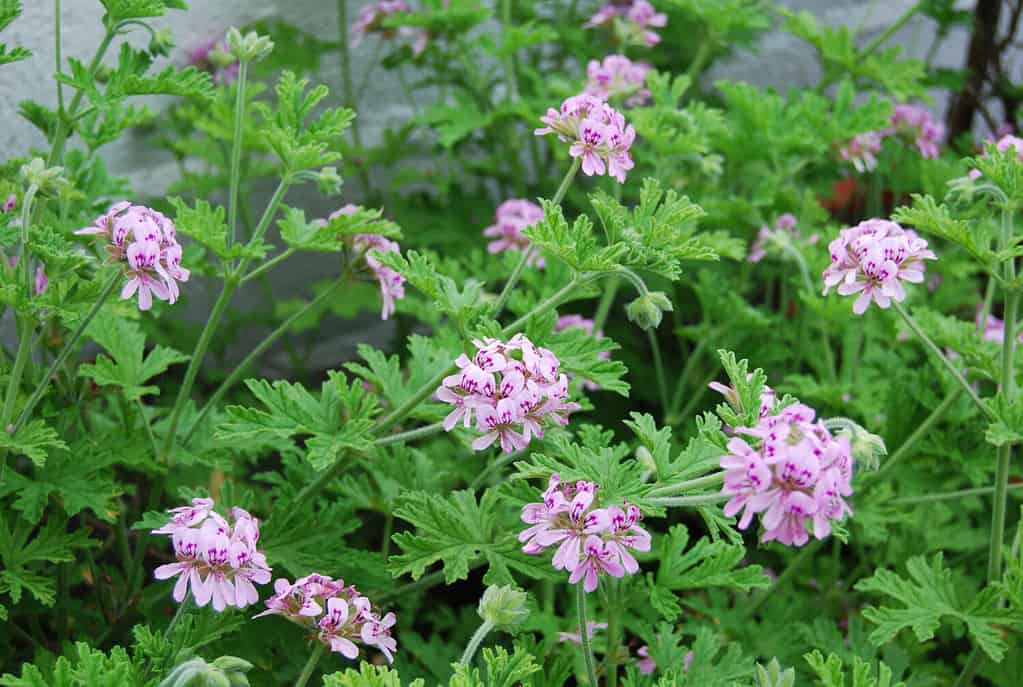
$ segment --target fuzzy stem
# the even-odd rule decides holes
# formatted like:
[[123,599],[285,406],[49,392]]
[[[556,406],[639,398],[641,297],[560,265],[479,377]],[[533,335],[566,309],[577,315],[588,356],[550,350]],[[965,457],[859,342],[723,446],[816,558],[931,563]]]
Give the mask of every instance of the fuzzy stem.
[[669,399],[663,361],[658,340],[653,329],[648,329],[647,333],[653,359],[658,391],[660,399],[663,414],[669,414],[670,410],[669,405]]
[[[61,0],[54,0],[54,42],[55,64],[55,73],[60,73],[62,68],[62,57]],[[57,80],[56,82],[58,106],[58,115],[62,115],[64,111],[64,102],[63,85],[61,81]]]
[[714,46],[715,41],[713,36],[707,35],[700,43],[692,61],[687,69],[686,74],[691,80],[690,88],[694,86],[697,79],[711,56]]
[[494,628],[494,624],[489,620],[485,620],[477,629],[470,639],[460,660],[460,664],[464,666],[469,665],[476,653],[481,643]]
[[[85,94],[84,90],[77,90],[70,103],[65,116],[58,117],[56,128],[52,140],[50,153],[47,159],[47,168],[61,163],[69,131],[69,123],[74,120],[75,115]],[[117,33],[118,27],[107,27],[104,35],[88,67],[88,73],[94,76],[102,60],[102,59]]]
[[[500,315],[508,301],[514,288],[519,280],[535,250],[535,246],[530,243],[510,276],[493,307],[490,315],[495,319]],[[562,181],[552,201],[553,205],[560,206],[571,183],[576,175],[581,164],[581,157],[574,159],[572,164]]]
[[746,612],[747,616],[752,616],[774,594],[792,579],[805,561],[810,559],[822,545],[822,540],[816,540],[802,548],[796,556],[791,560],[782,573],[776,580],[774,584],[758,597],[748,608]]
[[[287,176],[281,179],[265,209],[249,241],[250,244],[254,244],[262,239],[269,227],[285,195],[292,184],[292,178]],[[250,258],[244,258],[240,262],[235,273],[236,277],[242,275],[247,267]]]
[[169,639],[172,637],[175,629],[184,615],[186,615],[192,599],[191,594],[186,594],[186,596],[178,606],[172,619],[165,631],[165,637]]
[[229,191],[228,218],[228,228],[226,242],[228,250],[232,247],[236,239],[239,187],[240,183],[242,142],[244,130],[244,121],[246,110],[245,98],[248,68],[247,60],[241,60],[236,85],[236,102],[230,162]]
[[888,459],[881,468],[870,476],[875,479],[887,473],[902,459],[907,455],[920,439],[928,433],[958,399],[963,391],[957,387],[937,406]]
[[607,648],[604,659],[605,671],[605,687],[617,687],[619,650],[622,639],[621,608],[620,603],[621,585],[615,579],[607,579]]
[[[342,88],[341,93],[343,106],[355,111],[358,105],[358,96],[353,89],[353,82],[351,70],[351,54],[349,42],[349,28],[347,24],[347,0],[338,0],[337,4],[338,12],[338,35],[341,64]],[[358,115],[352,122],[351,129],[352,143],[361,151],[362,146],[361,127]],[[359,169],[360,180],[362,184],[364,194],[368,195],[370,191],[369,173],[365,165],[361,165]],[[376,62],[375,54],[366,72],[371,71]]]
[[612,277],[608,280],[594,316],[594,322],[593,331],[595,334],[603,329],[615,300],[615,297],[620,284],[620,279]]
[[443,422],[437,422],[432,424],[403,432],[389,435],[379,438],[374,441],[374,446],[380,447],[398,443],[405,443],[413,440],[438,434],[444,430]]
[[198,414],[188,433],[183,440],[182,444],[187,444],[208,414],[232,386],[238,381],[253,362],[258,358],[298,321],[308,313],[318,307],[337,292],[338,288],[345,283],[345,279],[341,278],[323,292],[284,321],[249,353],[234,369],[211,396]]
[[[996,487],[991,486],[975,488],[910,497],[901,498],[890,501],[890,505],[906,505],[956,499],[972,496],[981,496],[994,493],[997,494]],[[1018,489],[1023,489],[1023,483],[1007,485],[1005,492]]]
[[892,305],[909,327],[925,345],[934,356],[938,358],[967,393],[988,420],[993,422],[997,419],[994,414],[984,403],[970,384],[950,360],[945,356],[934,342],[926,334],[915,320],[898,301],[893,300]]
[[236,287],[232,282],[226,282],[223,287],[217,300],[214,305],[204,328],[197,342],[173,407],[167,433],[163,445],[159,459],[164,462],[170,462],[170,453],[174,443],[174,437],[181,419],[181,414],[189,397],[203,359],[212,340],[214,334],[225,312]]
[[684,491],[707,487],[716,486],[723,483],[725,475],[724,471],[719,471],[701,477],[680,482],[655,486],[650,493],[651,496],[669,496]]
[[589,687],[599,687],[596,675],[594,656],[593,657],[587,625],[586,602],[586,593],[582,581],[576,584],[577,592],[577,608],[581,642],[581,648],[589,682]]
[[871,54],[890,38],[918,13],[924,3],[918,2],[895,21],[883,32],[873,39],[861,52],[859,58],[862,60]]
[[25,405],[14,427],[14,433],[20,430],[28,421],[36,405],[42,397],[51,379],[70,354],[78,340],[114,290],[122,275],[119,271],[113,273],[90,310],[80,322],[72,334],[65,342],[62,348],[45,373]]
[[712,505],[724,502],[729,500],[731,496],[727,494],[714,493],[694,496],[663,496],[649,497],[646,501],[652,505],[667,507],[690,507]]
[[325,646],[322,642],[317,641],[315,646],[300,675],[294,684],[294,687],[305,687],[315,670],[318,663],[324,652]]
[[282,252],[240,278],[239,284],[244,284],[248,282],[271,269],[288,258],[298,250],[290,246]]

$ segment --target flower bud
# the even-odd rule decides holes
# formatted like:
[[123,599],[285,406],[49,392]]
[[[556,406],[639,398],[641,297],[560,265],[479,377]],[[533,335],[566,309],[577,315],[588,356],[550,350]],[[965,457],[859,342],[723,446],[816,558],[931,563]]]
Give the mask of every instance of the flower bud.
[[699,161],[700,169],[703,175],[713,178],[721,177],[723,170],[723,156],[716,154],[709,154],[701,157]]
[[650,292],[637,298],[626,306],[626,312],[629,320],[644,330],[654,329],[658,327],[665,311],[671,312],[673,308],[671,301],[663,292]]
[[169,29],[160,29],[152,32],[148,50],[153,55],[165,56],[169,55],[171,50],[175,45],[173,34]]
[[510,630],[524,622],[529,615],[529,611],[526,607],[527,594],[510,586],[492,586],[486,589],[479,603],[478,614],[485,622],[489,622],[495,627],[506,630]]
[[67,180],[62,177],[63,167],[53,167],[47,168],[43,160],[37,157],[21,167],[20,172],[22,178],[27,184],[36,186],[40,193],[46,194],[58,191],[67,184]]
[[246,673],[254,666],[247,661],[233,656],[222,656],[209,663],[197,657],[178,665],[158,687],[249,687],[249,683]]
[[795,681],[795,672],[793,668],[789,668],[783,671],[782,670],[777,658],[773,658],[766,668],[758,663],[756,666],[756,687],[794,687]]
[[320,193],[326,196],[336,195],[340,192],[343,181],[335,167],[330,166],[321,168],[316,177],[316,182]]
[[226,39],[228,52],[242,62],[257,62],[266,58],[273,51],[274,43],[266,36],[261,36],[254,32],[249,32],[243,36],[236,27],[231,27],[228,31]]
[[656,475],[657,473],[657,466],[651,453],[645,446],[641,446],[636,449],[635,456],[638,462],[642,465],[644,469],[651,472]]

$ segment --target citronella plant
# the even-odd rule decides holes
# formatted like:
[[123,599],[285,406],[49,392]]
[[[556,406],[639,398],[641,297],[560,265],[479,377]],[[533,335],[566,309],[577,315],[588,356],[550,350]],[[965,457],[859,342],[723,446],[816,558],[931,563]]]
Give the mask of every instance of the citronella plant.
[[[1023,436],[1015,347],[1020,339],[1017,216],[1023,204],[1023,148],[1008,70],[997,85],[999,122],[982,89],[1009,49],[987,39],[989,58],[959,73],[935,65],[944,37],[976,17],[942,3],[915,3],[872,37],[755,0],[617,0],[603,4],[455,0],[337,3],[336,21],[313,27],[291,15],[172,37],[162,17],[188,10],[180,0],[101,0],[73,8],[97,29],[87,61],[63,46],[70,3],[39,3],[31,12],[53,21],[53,87],[38,83],[13,119],[39,132],[0,167],[0,684],[181,686],[586,685],[593,687],[985,684],[1016,686],[1023,642],[1017,445]],[[781,91],[705,76],[719,56],[758,50],[769,30],[790,32],[819,60],[819,81]],[[151,184],[106,151],[111,142],[165,153],[177,168]],[[938,28],[924,60],[903,55],[900,30]],[[16,82],[29,49],[0,43],[0,68]],[[972,108],[992,120],[973,146],[962,115]],[[21,3],[0,0],[0,30],[20,20]],[[944,120],[926,98],[947,90],[954,115]]]

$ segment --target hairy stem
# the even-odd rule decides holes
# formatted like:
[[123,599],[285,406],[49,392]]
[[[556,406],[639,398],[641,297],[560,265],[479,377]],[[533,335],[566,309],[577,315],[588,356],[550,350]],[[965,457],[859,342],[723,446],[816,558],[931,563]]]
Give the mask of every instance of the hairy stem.
[[732,496],[725,494],[714,493],[710,494],[691,496],[666,496],[648,497],[647,502],[651,504],[666,507],[690,507],[712,505],[728,501]]
[[587,594],[581,581],[576,584],[577,592],[577,609],[581,643],[581,647],[590,687],[599,687],[596,675],[595,663],[587,626],[586,599]]
[[655,375],[657,379],[657,385],[662,411],[666,415],[670,413],[667,384],[659,342],[653,329],[648,329],[647,333],[654,364]]
[[236,100],[230,164],[228,214],[227,249],[231,248],[235,242],[236,236],[239,188],[241,171],[241,157],[245,115],[246,111],[246,92],[248,65],[247,60],[241,60],[236,85]]
[[[981,496],[989,494],[997,494],[996,486],[988,486],[940,493],[928,494],[919,496],[894,499],[889,503],[892,505],[905,505],[957,499],[973,496]],[[1012,490],[1023,489],[1023,483],[1006,485],[1006,493]],[[1000,578],[1000,570],[998,575]]]
[[910,453],[920,439],[928,433],[958,399],[962,393],[962,389],[957,387],[937,406],[888,459],[880,469],[870,476],[875,479],[887,473],[897,464]]
[[594,321],[593,332],[595,334],[603,329],[615,300],[620,281],[619,279],[612,277],[607,282],[597,309],[594,316]]
[[307,661],[293,687],[303,687],[307,684],[316,668],[322,656],[326,645],[319,641],[317,641]]
[[[523,253],[522,257],[510,276],[493,307],[490,315],[495,318],[500,315],[534,252],[535,248],[531,243]],[[581,157],[574,159],[572,164],[562,181],[552,201],[553,205],[559,206],[563,200],[565,195],[581,164]]]
[[476,653],[480,645],[489,633],[493,630],[494,626],[490,620],[485,620],[477,629],[470,639],[460,660],[460,664],[465,666],[469,665]]
[[681,492],[723,484],[725,475],[724,471],[718,471],[698,478],[654,487],[649,494],[652,496],[669,496]]
[[617,687],[619,650],[622,639],[621,608],[621,586],[616,579],[607,579],[607,648],[604,659],[605,671],[605,687]]
[[893,300],[891,304],[913,332],[936,358],[940,360],[945,367],[967,393],[988,420],[993,421],[997,420],[994,413],[987,407],[970,384],[952,362],[948,359],[899,302]]

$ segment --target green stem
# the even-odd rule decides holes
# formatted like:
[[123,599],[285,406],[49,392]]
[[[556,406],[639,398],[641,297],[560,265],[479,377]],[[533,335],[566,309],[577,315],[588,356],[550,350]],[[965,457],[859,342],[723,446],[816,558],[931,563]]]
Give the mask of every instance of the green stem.
[[970,384],[950,360],[945,356],[934,342],[926,334],[918,324],[898,301],[893,300],[892,305],[909,327],[925,345],[935,357],[937,357],[966,392],[988,420],[993,422],[997,419],[993,412],[984,403]]
[[977,671],[986,658],[985,654],[976,646],[972,651],[964,667],[962,672],[952,687],[968,687],[973,684],[973,679]]
[[[351,69],[351,58],[349,40],[349,28],[347,24],[347,0],[338,0],[338,13],[339,45],[342,71],[342,97],[343,105],[356,112],[358,105],[358,96],[353,90],[353,83]],[[361,151],[362,147],[361,128],[358,114],[353,120],[351,126],[352,142]],[[370,191],[370,182],[368,170],[365,165],[360,165],[359,172],[364,194],[368,195]],[[367,72],[371,71],[376,61],[375,54],[367,70]]]
[[153,451],[153,456],[155,460],[159,454],[159,444],[154,434],[149,421],[145,413],[145,408],[140,399],[136,399],[136,407],[139,414],[147,436]]
[[[259,221],[254,231],[249,243],[254,245],[262,239],[269,227],[276,213],[278,208],[292,183],[290,176],[285,176],[278,184]],[[251,258],[244,258],[240,262],[234,274],[239,276],[243,274]]]
[[657,380],[657,386],[663,414],[669,414],[669,400],[663,362],[658,340],[653,329],[648,329],[647,333],[653,359],[655,373]]
[[326,645],[322,641],[317,641],[313,650],[300,675],[294,684],[294,687],[305,687],[315,670],[317,665],[323,654]]
[[586,601],[586,592],[581,580],[575,585],[577,589],[577,608],[582,652],[589,682],[589,687],[599,687],[596,675],[595,662],[593,657],[587,624]]
[[700,42],[695,55],[685,74],[690,78],[692,87],[712,54],[715,42],[713,36],[708,35]]
[[299,320],[311,311],[317,308],[336,293],[339,287],[346,283],[343,277],[284,321],[255,347],[250,352],[234,369],[210,397],[197,416],[188,433],[181,443],[186,446],[205,418],[222,398],[239,380],[252,363],[257,359]]
[[678,377],[678,381],[676,387],[672,400],[669,415],[675,416],[681,403],[686,383],[696,362],[702,353],[707,347],[712,337],[708,335],[700,339],[696,346],[688,356],[681,372]]
[[159,460],[170,463],[170,454],[173,447],[175,436],[184,407],[189,397],[201,365],[214,334],[225,312],[236,287],[230,282],[225,282],[218,298],[214,305],[204,328],[197,342],[173,407],[167,432]]
[[619,279],[612,277],[607,281],[600,301],[594,316],[594,321],[593,332],[595,334],[603,329],[615,300],[620,281]]
[[909,454],[919,440],[928,433],[958,399],[963,391],[957,387],[945,398],[911,434],[889,458],[879,470],[869,476],[874,479],[888,473],[895,465]]
[[174,615],[165,632],[165,637],[169,639],[173,636],[173,633],[180,621],[187,612],[192,600],[191,594],[186,594],[186,596],[178,606]]
[[[73,97],[68,108],[65,116],[58,117],[56,129],[53,135],[51,151],[47,159],[47,168],[62,163],[64,150],[69,132],[68,123],[73,120],[85,94],[83,90],[78,90]],[[106,52],[117,33],[117,27],[107,27],[103,37],[87,69],[88,73],[94,76]]]
[[977,330],[978,334],[983,334],[990,314],[995,291],[995,287],[996,283],[995,279],[989,278],[986,286],[981,313],[977,323]]
[[917,3],[908,10],[866,46],[859,55],[859,59],[862,60],[871,54],[891,37],[906,24],[909,20],[913,18],[921,8],[924,3]]
[[516,460],[524,455],[525,450],[521,450],[506,454],[502,453],[501,456],[478,474],[469,485],[469,490],[474,491],[480,487],[490,475]]
[[816,551],[822,546],[823,540],[816,540],[802,548],[796,556],[790,561],[781,575],[776,579],[775,583],[759,596],[746,610],[746,616],[753,616],[765,602],[792,579],[805,561],[809,560]]
[[[889,503],[892,505],[905,505],[947,500],[956,499],[973,496],[980,496],[995,493],[997,498],[998,490],[993,486],[988,486],[961,490],[894,499]],[[1023,489],[1023,484],[1012,484],[1006,486],[1005,493],[1011,490]],[[1000,560],[1001,556],[999,553],[999,571],[994,579],[1000,579]],[[1001,542],[999,542],[999,550],[1001,547]],[[989,569],[989,575],[993,573]],[[1003,522],[1003,532],[1004,530],[1004,520]]]
[[605,687],[617,687],[619,650],[622,639],[621,608],[620,600],[621,586],[617,580],[607,579],[607,648],[604,659],[605,671]]
[[[524,252],[519,262],[514,269],[493,307],[490,316],[496,319],[502,312],[514,288],[519,280],[535,250],[535,246],[531,243]],[[563,200],[565,195],[581,164],[581,157],[574,159],[572,164],[562,181],[552,201],[553,206],[559,206]]]
[[460,660],[460,664],[464,666],[469,665],[476,653],[481,643],[494,628],[494,624],[489,620],[485,620],[477,629],[470,639],[466,647]]
[[[54,0],[54,42],[55,64],[55,73],[60,73],[62,69],[62,59],[61,0]],[[64,111],[64,104],[63,85],[61,81],[56,80],[58,107],[58,116],[62,115]]]
[[228,216],[228,227],[226,243],[228,250],[232,247],[236,238],[239,188],[241,171],[241,158],[246,108],[246,92],[248,65],[247,60],[241,60],[236,85],[236,100],[230,164]]
[[731,497],[730,495],[717,493],[692,496],[656,496],[647,498],[646,502],[650,504],[665,507],[690,507],[711,505],[728,501]]
[[265,262],[239,279],[239,284],[242,285],[257,277],[271,269],[291,256],[298,251],[293,247],[289,246],[286,250],[276,256]]
[[378,438],[374,442],[374,446],[380,447],[398,443],[405,443],[413,440],[438,434],[444,430],[442,422],[437,422],[432,424],[403,432]]
[[115,288],[122,277],[120,270],[113,273],[104,287],[93,306],[80,322],[72,334],[65,342],[62,348],[45,373],[26,403],[12,431],[16,433],[28,422],[35,407],[43,395],[51,379],[70,354],[73,348],[92,320],[98,313]]
[[724,471],[719,471],[697,478],[680,482],[656,486],[650,491],[650,496],[669,496],[681,492],[720,485],[718,484],[723,484],[725,475]]

